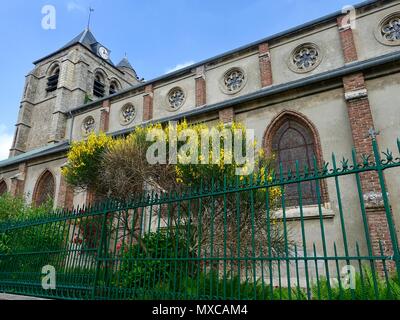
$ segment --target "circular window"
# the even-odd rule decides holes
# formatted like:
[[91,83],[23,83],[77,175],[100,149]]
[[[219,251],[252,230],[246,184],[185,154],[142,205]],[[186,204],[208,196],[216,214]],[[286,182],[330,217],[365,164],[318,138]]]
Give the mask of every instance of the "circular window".
[[182,107],[185,102],[186,98],[185,94],[182,88],[178,87],[177,87],[170,90],[167,96],[168,104],[170,110],[173,111],[177,110]]
[[223,92],[227,94],[234,94],[238,92],[243,89],[247,81],[247,77],[243,69],[235,67],[227,71],[224,75],[222,79],[221,87]]
[[322,52],[318,46],[312,43],[307,43],[299,46],[294,49],[290,55],[288,63],[289,68],[293,71],[297,73],[304,73],[309,72],[313,70],[318,67],[322,60],[323,56]]
[[82,123],[81,130],[83,135],[86,136],[95,131],[95,121],[93,117],[91,116],[89,116],[85,118]]
[[120,114],[120,121],[121,125],[128,125],[133,122],[133,121],[136,117],[136,113],[137,114],[135,106],[131,104],[126,104],[126,105],[122,107]]
[[375,35],[378,41],[386,45],[395,46],[400,45],[400,12],[396,12],[388,16],[382,20],[375,31]]

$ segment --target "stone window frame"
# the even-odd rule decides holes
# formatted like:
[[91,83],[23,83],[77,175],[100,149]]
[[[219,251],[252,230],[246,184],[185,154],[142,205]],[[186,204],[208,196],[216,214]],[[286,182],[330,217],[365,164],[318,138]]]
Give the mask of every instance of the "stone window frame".
[[[127,126],[131,124],[137,117],[138,113],[138,110],[134,104],[130,102],[126,103],[121,107],[119,114],[119,120],[121,125],[123,126]],[[135,109],[135,113],[134,117],[130,120],[129,121],[125,121],[123,118],[123,111],[128,107],[132,107]]]
[[[219,85],[220,89],[224,94],[229,95],[234,95],[238,93],[243,90],[246,86],[248,81],[248,72],[241,66],[234,66],[225,71],[221,77],[219,81]],[[235,71],[240,71],[244,76],[244,78],[243,83],[241,87],[235,90],[231,91],[226,87],[225,80],[228,75]]]
[[[323,49],[317,44],[313,42],[306,42],[297,46],[292,50],[287,59],[286,63],[290,70],[294,72],[299,74],[303,74],[308,73],[314,70],[320,66],[325,57],[325,53]],[[312,47],[317,50],[318,54],[318,59],[315,64],[311,67],[307,69],[300,69],[294,64],[293,60],[296,53],[298,51],[304,47],[308,46]]]
[[[96,121],[93,115],[88,115],[82,120],[81,125],[81,133],[83,137],[87,137],[88,136],[92,133],[96,131]],[[90,119],[93,119],[93,130],[86,132],[86,130],[84,128],[85,123]]]
[[[8,193],[9,192],[9,188],[7,182],[6,183],[5,179],[0,179],[0,196],[1,196]],[[2,192],[1,187],[4,187],[5,186],[4,192],[2,193],[1,194],[1,190]]]
[[[169,90],[165,98],[166,102],[166,109],[171,112],[175,112],[179,110],[185,105],[187,97],[187,95],[186,91],[183,87],[179,86],[175,86]],[[181,105],[178,107],[172,107],[170,101],[170,97],[173,92],[175,91],[178,90],[182,91],[184,96]]]
[[[263,148],[267,156],[273,156],[272,145],[274,136],[284,123],[288,120],[293,120],[299,122],[310,130],[314,141],[316,162],[317,161],[318,168],[322,168],[324,164],[322,149],[322,145],[320,140],[320,136],[316,127],[305,115],[299,112],[291,110],[283,110],[269,123],[263,137]],[[330,208],[330,202],[327,182],[326,179],[322,179],[320,184],[321,204],[322,209],[326,211],[322,214],[328,217],[333,214]],[[312,205],[304,205],[303,208],[308,208],[315,212],[310,215],[312,216],[318,216],[318,206]],[[295,209],[299,207],[288,207],[285,209]]]
[[104,69],[100,68],[96,68],[93,72],[93,80],[95,79],[97,75],[100,75],[103,79],[101,80],[104,80],[104,84],[106,84],[107,80],[109,79],[108,75]]
[[51,63],[47,69],[45,75],[46,73],[46,77],[53,75],[55,70],[58,68],[61,73],[61,65],[60,61],[56,60]]
[[109,95],[111,95],[110,91],[113,84],[116,88],[115,93],[117,93],[122,89],[122,85],[121,84],[116,78],[112,78],[110,81],[110,86],[109,84],[108,91]]
[[39,176],[36,181],[36,183],[33,192],[32,203],[38,206],[39,205],[43,204],[44,203],[39,203],[39,197],[43,192],[43,190],[41,190],[41,184],[43,183],[43,179],[48,178],[45,176],[50,176],[53,180],[54,184],[53,191],[52,199],[55,203],[56,192],[57,186],[57,182],[55,174],[49,169],[45,169]]
[[[56,75],[56,71],[58,70],[58,71],[57,88],[58,86],[60,81],[61,71],[61,63],[57,60],[58,61],[53,61],[48,68],[46,72],[46,80],[55,75]],[[54,95],[56,90],[50,91],[47,90],[48,89],[48,85],[46,85],[46,92],[46,96],[53,94]]]
[[94,93],[94,85],[97,78],[99,76],[101,77],[101,81],[100,82],[104,87],[104,93],[103,97],[107,96],[109,91],[109,78],[106,72],[101,68],[98,68],[93,71],[92,89],[91,92],[93,96],[94,99],[99,99],[102,97],[97,97]]
[[377,41],[382,44],[388,46],[400,46],[400,40],[394,41],[390,41],[385,39],[382,34],[382,29],[383,25],[387,23],[390,20],[396,17],[400,17],[400,11],[397,11],[385,16],[379,23],[376,27],[374,31],[374,34]]

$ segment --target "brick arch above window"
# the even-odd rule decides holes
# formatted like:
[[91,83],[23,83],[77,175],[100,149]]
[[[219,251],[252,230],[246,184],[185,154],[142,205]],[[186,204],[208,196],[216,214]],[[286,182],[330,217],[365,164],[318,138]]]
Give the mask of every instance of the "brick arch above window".
[[[298,161],[300,174],[302,174],[306,165],[311,171],[315,169],[314,158],[318,168],[322,168],[324,162],[322,156],[322,151],[318,131],[312,122],[304,115],[295,111],[285,110],[275,117],[266,130],[264,137],[264,147],[267,155],[276,154],[276,170],[279,170],[281,163],[284,175],[288,174],[290,170],[294,175],[296,168],[296,160]],[[318,203],[318,194],[315,183],[302,183],[303,193],[303,205],[314,205]],[[288,206],[296,206],[299,204],[298,200],[297,185],[293,184],[286,187]],[[321,204],[328,201],[328,196],[326,182],[322,181],[320,184]]]
[[49,170],[45,170],[39,177],[36,184],[33,195],[33,203],[37,206],[39,206],[45,203],[50,200],[54,201],[55,195],[55,189],[56,185],[54,176]]
[[0,196],[3,195],[8,192],[8,187],[5,181],[4,180],[0,180]]

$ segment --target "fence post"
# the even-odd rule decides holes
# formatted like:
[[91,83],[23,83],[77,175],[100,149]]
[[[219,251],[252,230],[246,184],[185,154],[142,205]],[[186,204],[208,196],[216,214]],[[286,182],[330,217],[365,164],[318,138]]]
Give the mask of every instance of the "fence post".
[[390,241],[391,239],[393,254],[393,258],[395,262],[398,279],[400,279],[400,267],[399,252],[398,241],[393,219],[391,211],[391,208],[389,200],[383,171],[385,171],[381,161],[380,152],[377,143],[376,138],[372,138],[372,144],[374,155],[375,160],[376,170],[378,174],[380,187],[381,187],[383,204],[384,204],[385,211],[387,222],[389,229]]
[[103,247],[105,246],[107,237],[106,229],[107,221],[107,205],[104,206],[103,217],[100,240],[98,245],[97,252],[97,256],[96,261],[97,259],[96,267],[94,284],[93,285],[92,296],[92,300],[95,300],[96,294],[96,290],[99,282],[101,265],[102,261],[101,260]]

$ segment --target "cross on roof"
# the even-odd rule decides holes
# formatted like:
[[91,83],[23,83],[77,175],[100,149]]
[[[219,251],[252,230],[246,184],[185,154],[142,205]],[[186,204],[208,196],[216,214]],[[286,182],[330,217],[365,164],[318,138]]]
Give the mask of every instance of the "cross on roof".
[[96,11],[91,7],[89,7],[89,13],[88,22],[87,29],[91,28],[90,27],[91,18],[92,12]]
[[376,139],[376,138],[380,133],[380,131],[376,131],[374,128],[370,128],[368,131],[368,137],[370,137],[372,139]]

